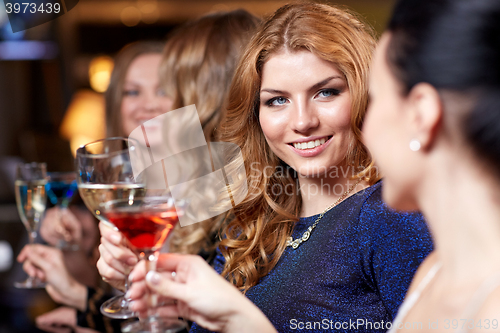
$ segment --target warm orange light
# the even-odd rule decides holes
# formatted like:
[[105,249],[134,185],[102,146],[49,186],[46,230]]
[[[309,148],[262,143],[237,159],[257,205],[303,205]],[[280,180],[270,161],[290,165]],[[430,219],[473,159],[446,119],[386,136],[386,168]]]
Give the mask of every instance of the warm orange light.
[[89,76],[90,86],[96,91],[101,93],[105,92],[109,84],[112,70],[113,70],[113,59],[107,56],[98,56],[91,60],[89,67]]
[[121,12],[120,17],[123,24],[129,27],[135,26],[140,22],[141,18],[141,13],[139,9],[133,6],[131,6],[124,8]]
[[73,96],[60,128],[60,133],[62,137],[69,140],[72,153],[75,157],[77,148],[85,144],[105,137],[105,112],[104,99],[102,95],[91,90],[78,90]]
[[146,14],[156,12],[154,11],[158,11],[158,5],[157,1],[151,0],[143,0],[138,2],[141,12]]
[[142,16],[141,21],[147,24],[153,24],[157,22],[160,17],[160,12],[157,1],[155,0],[140,0],[137,5],[141,12]]

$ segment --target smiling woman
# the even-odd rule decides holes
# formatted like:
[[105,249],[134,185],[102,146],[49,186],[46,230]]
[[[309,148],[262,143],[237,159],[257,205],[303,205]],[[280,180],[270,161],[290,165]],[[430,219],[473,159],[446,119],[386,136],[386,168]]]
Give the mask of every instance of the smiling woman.
[[146,121],[166,112],[171,109],[172,101],[170,98],[166,97],[164,91],[160,87],[158,71],[162,57],[161,54],[144,54],[139,56],[131,63],[126,76],[123,88],[123,95],[121,107],[121,116],[123,120],[122,129],[126,135]]
[[[381,183],[368,151],[361,140],[360,129],[367,107],[368,85],[368,68],[375,43],[371,28],[347,10],[326,5],[307,3],[281,7],[261,28],[251,41],[241,60],[232,83],[227,106],[227,115],[221,130],[223,140],[240,145],[245,162],[249,194],[244,201],[233,209],[231,218],[226,224],[220,253],[216,261],[216,269],[259,307],[279,332],[294,331],[293,322],[319,322],[324,318],[340,323],[363,319],[376,325],[364,331],[378,331],[382,322],[392,321],[418,265],[433,247],[421,214],[398,214],[388,209],[381,201]],[[200,328],[195,325],[192,331],[197,332]]]
[[[263,66],[262,85],[260,92],[260,106],[259,119],[263,133],[270,148],[282,161],[298,172],[301,177],[302,185],[322,169],[326,171],[325,166],[341,166],[348,170],[349,166],[345,159],[350,145],[353,140],[353,134],[351,130],[351,101],[350,92],[343,74],[329,62],[322,59],[308,51],[299,51],[293,52],[285,51],[270,58]],[[325,178],[325,182],[337,183],[339,179]],[[303,212],[303,216],[314,215],[315,211]]]
[[106,110],[107,136],[128,136],[132,130],[139,126],[144,122],[170,110],[172,106],[172,99],[165,96],[160,86],[159,70],[164,44],[159,42],[142,41],[130,44],[123,48],[116,59],[115,68],[112,74],[109,87],[105,94]]
[[148,274],[139,266],[134,269],[131,297],[135,301],[134,310],[144,313],[146,304],[143,297],[146,279],[148,287],[175,302],[166,303],[161,312],[166,316],[187,318],[196,321],[190,332],[202,332],[203,327],[224,332],[272,332],[271,323],[278,332],[288,332],[303,328],[349,331],[380,332],[393,320],[417,267],[433,247],[423,216],[417,213],[395,213],[382,202],[381,193],[382,186],[367,150],[361,140],[360,129],[367,107],[367,74],[375,42],[370,28],[347,10],[321,4],[301,3],[283,6],[259,29],[246,48],[236,70],[228,97],[226,117],[221,126],[221,139],[241,146],[247,178],[232,186],[247,186],[249,194],[228,216],[214,266],[220,274],[245,294],[245,298],[211,271],[207,264],[193,256],[162,256],[157,264],[163,274]]

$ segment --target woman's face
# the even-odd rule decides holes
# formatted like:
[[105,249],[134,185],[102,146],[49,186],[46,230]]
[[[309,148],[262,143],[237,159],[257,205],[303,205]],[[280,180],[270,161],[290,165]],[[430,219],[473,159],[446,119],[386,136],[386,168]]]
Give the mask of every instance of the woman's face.
[[121,114],[124,134],[128,136],[132,130],[139,126],[146,121],[170,110],[172,106],[172,100],[166,96],[160,86],[159,79],[159,67],[161,59],[161,54],[144,54],[134,59],[128,69],[125,80],[123,90],[123,95],[121,107]]
[[371,68],[370,81],[370,103],[363,127],[363,134],[364,140],[376,163],[384,177],[384,185],[383,196],[385,201],[394,208],[405,210],[412,210],[417,208],[410,195],[418,185],[419,179],[419,162],[416,153],[410,150],[409,143],[413,139],[409,125],[411,120],[411,112],[409,112],[409,104],[406,98],[401,95],[401,87],[392,73],[386,60],[386,50],[391,36],[386,33],[382,37],[377,47]]
[[332,167],[342,165],[353,137],[351,130],[351,102],[350,93],[344,75],[331,63],[326,61],[307,51],[290,52],[286,51],[272,56],[264,65],[262,71],[262,82],[260,92],[260,111],[259,115],[261,128],[270,147],[277,156],[304,177],[322,176]]

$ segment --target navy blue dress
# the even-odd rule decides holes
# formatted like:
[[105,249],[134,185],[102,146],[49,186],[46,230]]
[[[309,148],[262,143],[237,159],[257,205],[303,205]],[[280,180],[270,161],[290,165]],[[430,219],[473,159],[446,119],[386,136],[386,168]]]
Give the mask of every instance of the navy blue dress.
[[[273,270],[246,293],[247,297],[259,307],[279,332],[323,332],[327,331],[346,332],[385,332],[396,315],[398,307],[402,302],[416,269],[432,249],[432,240],[422,215],[417,213],[399,213],[392,210],[383,203],[381,193],[382,181],[345,200],[325,214],[311,234],[310,238],[296,249],[288,247]],[[307,228],[312,225],[319,215],[299,219],[293,233],[293,239],[300,237]],[[220,274],[225,260],[219,253],[216,259],[215,268]],[[207,332],[194,323],[191,332]]]

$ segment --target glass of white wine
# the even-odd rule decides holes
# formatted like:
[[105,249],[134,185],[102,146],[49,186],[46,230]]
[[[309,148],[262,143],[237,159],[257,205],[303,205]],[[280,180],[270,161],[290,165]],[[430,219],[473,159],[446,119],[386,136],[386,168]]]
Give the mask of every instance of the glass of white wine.
[[[136,197],[143,197],[146,191],[143,180],[134,178],[130,156],[129,149],[134,149],[134,142],[126,138],[116,137],[96,141],[82,146],[77,150],[76,159],[77,182],[80,195],[89,210],[101,221],[115,228],[101,212],[101,204],[110,201],[123,199],[132,200]],[[135,317],[134,313],[129,309],[127,299],[123,296],[115,296],[101,305],[101,314],[116,319],[126,319]],[[124,288],[128,289],[128,279],[126,279]]]
[[[45,163],[31,163],[25,164],[18,164],[16,169],[15,192],[18,211],[21,219],[27,230],[30,244],[34,244],[38,234],[39,225],[45,211],[47,196],[46,187],[48,180]],[[39,278],[29,276],[25,281],[13,283],[15,287],[28,289],[37,288],[44,288],[45,284]]]

